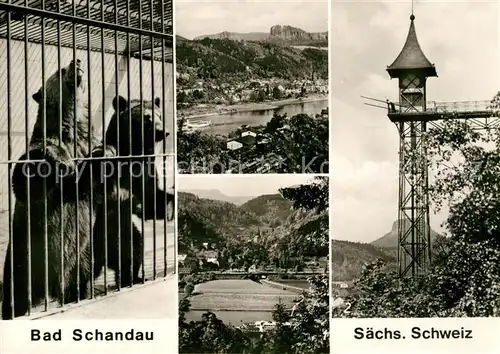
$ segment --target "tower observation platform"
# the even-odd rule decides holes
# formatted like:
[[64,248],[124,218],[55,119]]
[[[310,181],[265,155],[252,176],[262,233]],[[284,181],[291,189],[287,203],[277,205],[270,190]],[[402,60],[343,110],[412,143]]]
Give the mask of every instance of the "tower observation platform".
[[[365,97],[367,99],[387,104],[387,117],[396,125],[399,135],[399,185],[398,208],[398,259],[400,276],[417,275],[423,272],[431,262],[432,248],[430,234],[430,200],[428,192],[429,172],[426,162],[427,148],[424,142],[426,133],[430,128],[442,129],[444,121],[451,120],[466,121],[470,128],[476,130],[500,128],[499,109],[490,101],[437,102],[427,100],[426,84],[429,77],[438,77],[435,65],[430,62],[423,52],[418,42],[414,23],[415,17],[412,13],[410,18],[411,22],[405,44],[396,59],[386,69],[391,78],[398,80],[398,101],[394,102]],[[381,108],[386,108],[382,105],[365,104]]]

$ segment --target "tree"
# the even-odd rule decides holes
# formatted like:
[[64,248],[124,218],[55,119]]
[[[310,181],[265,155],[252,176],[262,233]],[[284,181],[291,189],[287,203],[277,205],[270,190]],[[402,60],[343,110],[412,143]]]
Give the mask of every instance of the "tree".
[[282,96],[281,90],[276,86],[274,88],[273,86],[272,94],[273,98],[278,99],[280,99]]
[[292,329],[292,336],[293,340],[292,349],[293,353],[330,353],[329,336],[329,285],[328,274],[316,277],[310,278],[311,287],[311,291],[305,293],[302,301],[298,304],[297,309],[290,320]]
[[193,292],[195,288],[193,284],[191,283],[187,283],[185,287],[184,286],[184,291],[187,296],[190,296]]
[[282,166],[280,173],[328,173],[328,138],[329,130],[328,118],[314,118],[306,114],[299,114],[290,118],[287,123],[289,127],[285,132],[278,132],[273,135],[272,151],[286,161]]
[[202,315],[201,321],[191,322],[187,324],[184,322],[179,324],[179,352],[182,353],[244,353],[251,353],[251,342],[241,331],[230,326],[226,326],[213,312],[208,312]]
[[280,128],[284,126],[286,119],[285,121],[286,116],[285,115],[281,115],[275,111],[272,118],[271,119],[266,125],[264,132],[270,134],[274,133]]
[[177,103],[182,103],[186,102],[187,98],[187,94],[183,91],[179,91],[177,95],[177,99],[176,97]]
[[294,208],[315,209],[318,213],[328,208],[329,204],[329,178],[318,176],[314,178],[313,183],[300,185],[299,187],[294,187],[282,188],[279,190],[283,197],[294,202]]

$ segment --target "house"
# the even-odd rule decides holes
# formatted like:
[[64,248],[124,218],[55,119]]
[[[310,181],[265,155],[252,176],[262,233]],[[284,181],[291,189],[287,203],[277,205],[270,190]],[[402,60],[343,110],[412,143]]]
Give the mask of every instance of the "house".
[[243,144],[236,140],[231,140],[227,142],[227,149],[232,151],[237,150],[243,147]]
[[248,131],[249,132],[243,132],[241,136],[239,138],[233,139],[227,142],[227,149],[230,150],[234,151],[245,148],[251,148],[255,146],[256,144],[256,134],[252,132]]
[[207,263],[212,263],[217,265],[218,267],[219,265],[219,263],[217,258],[215,257],[208,257],[207,259]]
[[[242,144],[243,144],[244,147],[251,147],[255,146],[256,139],[256,135],[254,134],[245,134],[247,135],[243,135],[239,138],[235,139],[236,140]],[[250,131],[249,133],[251,133]],[[244,134],[243,132],[242,134]]]
[[203,255],[205,258],[207,264],[210,263],[213,265],[215,265],[219,266],[218,257],[218,255],[216,251],[205,251],[204,250]]
[[241,137],[250,136],[256,137],[257,135],[257,134],[251,131],[246,131],[241,133]]

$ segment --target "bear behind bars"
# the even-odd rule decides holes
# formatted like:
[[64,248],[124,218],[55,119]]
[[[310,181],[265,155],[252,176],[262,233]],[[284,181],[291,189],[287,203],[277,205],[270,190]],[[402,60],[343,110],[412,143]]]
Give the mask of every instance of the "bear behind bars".
[[[80,60],[76,60],[52,75],[45,84],[45,98],[41,88],[32,98],[39,104],[37,118],[29,145],[29,160],[46,160],[42,162],[23,163],[28,157],[26,152],[15,165],[12,178],[13,190],[16,199],[13,220],[13,234],[8,246],[4,268],[4,296],[2,306],[2,319],[12,319],[11,294],[11,270],[14,277],[14,317],[23,316],[28,310],[28,232],[27,225],[28,217],[30,222],[31,270],[31,289],[32,305],[38,305],[45,296],[45,270],[48,274],[48,289],[50,297],[59,299],[64,290],[64,303],[77,301],[79,289],[82,298],[86,297],[91,268],[90,255],[90,231],[95,219],[90,212],[90,203],[88,198],[70,199],[60,197],[75,189],[76,165],[74,158],[81,158],[88,155],[89,139],[94,147],[99,142],[89,130],[89,120],[83,73]],[[45,229],[47,233],[47,243],[48,262],[46,265],[44,239]],[[77,284],[77,261],[79,255],[80,280]],[[61,83],[62,112],[59,111],[60,79]],[[30,180],[29,198],[30,206],[28,206],[27,179]],[[44,145],[44,106],[46,139]],[[80,255],[76,254],[78,238]],[[67,176],[62,179],[57,177],[62,175]],[[10,269],[12,259],[14,268]],[[46,196],[46,211],[44,201]],[[13,250],[11,254],[11,242]]]

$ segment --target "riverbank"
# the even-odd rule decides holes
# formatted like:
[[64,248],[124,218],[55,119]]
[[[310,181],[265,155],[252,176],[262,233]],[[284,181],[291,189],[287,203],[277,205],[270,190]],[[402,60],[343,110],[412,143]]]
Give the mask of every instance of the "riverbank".
[[178,110],[178,115],[179,119],[182,115],[186,118],[198,118],[235,113],[252,112],[271,110],[278,109],[286,105],[324,101],[328,100],[328,95],[322,94],[315,94],[301,99],[292,98],[273,101],[269,101],[258,103],[249,103],[229,105],[206,105],[194,107],[184,110]]

